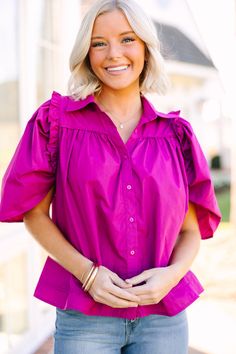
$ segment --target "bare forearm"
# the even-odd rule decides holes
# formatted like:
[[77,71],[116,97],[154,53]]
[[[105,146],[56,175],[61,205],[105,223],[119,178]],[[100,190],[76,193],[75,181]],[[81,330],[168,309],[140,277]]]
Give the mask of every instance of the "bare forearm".
[[[26,227],[31,234],[48,253],[56,261],[81,281],[83,282],[91,268],[93,262],[92,262],[86,258],[73,247],[65,238],[58,228],[46,214],[39,211],[31,211],[25,214],[24,221]],[[137,307],[139,298],[126,291],[126,289],[131,287],[125,283],[119,276],[105,267],[101,266],[89,290],[89,293],[95,301],[109,306],[118,308]]]
[[39,212],[34,212],[26,215],[25,214],[24,221],[27,229],[30,233],[36,240],[49,254],[51,258],[52,258],[82,282],[82,276],[91,269],[92,262],[85,257],[80,253],[68,242],[59,229],[52,221],[49,216]]
[[186,230],[180,234],[171,257],[170,263],[170,267],[173,268],[177,283],[184,275],[185,275],[190,268],[199,250],[200,244],[200,236],[199,231],[195,230]]

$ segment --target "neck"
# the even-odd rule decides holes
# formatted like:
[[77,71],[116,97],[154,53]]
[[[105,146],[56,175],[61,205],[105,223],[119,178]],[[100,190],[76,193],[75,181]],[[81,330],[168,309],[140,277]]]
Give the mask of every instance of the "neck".
[[119,94],[112,92],[106,92],[102,90],[100,94],[95,96],[95,100],[98,105],[102,105],[105,110],[115,114],[120,117],[128,117],[139,110],[141,111],[142,109],[142,104],[140,94],[139,92],[133,91],[128,94],[125,92],[124,94],[120,93]]

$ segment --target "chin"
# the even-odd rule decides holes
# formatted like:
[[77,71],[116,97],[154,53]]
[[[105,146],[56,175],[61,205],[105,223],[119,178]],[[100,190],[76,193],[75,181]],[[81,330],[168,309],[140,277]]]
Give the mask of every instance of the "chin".
[[118,90],[122,90],[133,89],[135,90],[137,86],[139,89],[139,82],[137,85],[134,83],[133,82],[124,84],[117,84],[111,85],[111,83],[108,84],[104,82],[103,84],[107,89]]

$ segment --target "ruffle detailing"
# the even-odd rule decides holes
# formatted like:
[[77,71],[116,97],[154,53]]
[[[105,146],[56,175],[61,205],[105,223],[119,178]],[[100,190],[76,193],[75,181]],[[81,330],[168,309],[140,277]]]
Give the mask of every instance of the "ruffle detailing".
[[[193,144],[197,144],[199,149],[200,148],[199,143],[198,143],[194,134],[191,126],[189,122],[179,117],[174,120],[174,129],[177,137],[180,143],[181,149],[184,159],[187,177],[188,179],[188,183],[191,184],[191,180],[194,175],[194,162],[192,154],[194,153],[193,146]],[[202,156],[205,160],[205,158],[202,152]]]
[[189,122],[185,120],[180,117],[176,117],[178,118],[175,118],[173,123],[175,132],[181,145],[182,150],[184,153],[185,155],[190,149],[190,143],[193,136],[193,131],[191,126]]
[[52,96],[50,102],[50,106],[48,116],[48,121],[50,125],[49,133],[49,137],[47,145],[47,153],[49,161],[52,167],[54,173],[56,170],[57,165],[58,149],[59,127],[59,119],[60,109],[61,95],[53,90]]
[[173,120],[173,127],[176,135],[179,141],[184,162],[186,177],[188,182],[189,196],[189,201],[195,204],[195,207],[200,231],[202,238],[207,238],[212,237],[221,219],[221,215],[216,198],[213,185],[210,174],[210,170],[206,159],[198,141],[189,122],[182,118],[179,117]]

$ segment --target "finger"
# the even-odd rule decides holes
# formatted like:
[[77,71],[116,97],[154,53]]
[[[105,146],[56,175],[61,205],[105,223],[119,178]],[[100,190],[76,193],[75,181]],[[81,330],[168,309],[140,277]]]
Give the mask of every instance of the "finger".
[[138,275],[128,279],[125,279],[125,282],[129,284],[135,285],[144,282],[142,281],[147,281],[150,277],[150,275],[146,275],[148,274],[146,272],[142,272],[142,273]]
[[130,301],[139,302],[140,299],[139,298],[136,294],[132,293],[131,294],[128,290],[130,289],[125,290],[118,287],[112,286],[109,292],[118,297],[122,299],[124,299]]
[[112,275],[111,274],[111,279],[113,283],[121,288],[128,288],[132,287],[132,284],[129,284],[127,283],[116,274]]
[[159,302],[160,300],[158,296],[152,297],[154,296],[146,295],[140,295],[140,303],[143,304],[154,304]]
[[123,299],[117,297],[112,294],[108,293],[107,293],[103,295],[102,302],[109,306],[115,307],[118,308],[137,307],[138,305],[138,303],[137,302],[127,301]]
[[132,294],[134,294],[140,298],[140,295],[148,294],[149,291],[150,293],[150,289],[149,285],[145,284],[146,285],[136,286],[135,286],[129,289],[126,289],[126,291]]
[[147,300],[149,299],[145,300],[142,300],[139,305],[141,306],[146,305],[152,305],[157,304],[161,301],[159,300],[155,300],[151,299]]

